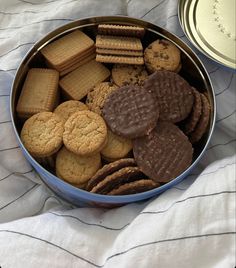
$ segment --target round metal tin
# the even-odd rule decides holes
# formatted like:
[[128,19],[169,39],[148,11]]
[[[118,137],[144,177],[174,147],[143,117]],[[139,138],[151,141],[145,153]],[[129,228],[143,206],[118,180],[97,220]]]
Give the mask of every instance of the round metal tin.
[[[214,92],[209,76],[205,68],[199,59],[193,51],[175,35],[158,26],[145,21],[129,17],[115,16],[106,16],[102,17],[95,17],[78,20],[60,27],[48,34],[34,45],[22,61],[16,73],[14,81],[12,85],[10,100],[10,106],[11,118],[16,136],[23,153],[27,159],[35,169],[44,183],[55,193],[62,198],[71,203],[78,206],[95,206],[112,207],[132,202],[137,202],[155,196],[172,187],[184,179],[199,161],[202,157],[208,145],[212,135],[215,123],[216,113],[216,104]],[[143,41],[145,47],[158,38],[164,38],[170,41],[174,44],[181,50],[182,58],[182,65],[181,74],[195,87],[204,93],[208,95],[211,107],[210,121],[207,131],[204,136],[194,149],[194,154],[193,161],[190,167],[177,177],[168,183],[149,191],[136,194],[119,196],[110,196],[91,193],[77,188],[56,177],[55,173],[47,170],[36,161],[29,153],[24,146],[20,138],[20,131],[22,123],[17,116],[15,111],[18,98],[28,70],[34,67],[43,67],[43,59],[40,50],[49,43],[61,36],[76,29],[81,29],[95,39],[97,26],[101,23],[135,25],[145,27],[146,31],[145,37]]]
[[236,4],[236,0],[229,0],[225,1],[221,0],[211,0],[207,1],[203,0],[179,0],[178,12],[180,23],[186,35],[195,46],[204,54],[215,61],[227,67],[235,69],[236,67],[236,34],[235,30],[236,26],[235,16]]

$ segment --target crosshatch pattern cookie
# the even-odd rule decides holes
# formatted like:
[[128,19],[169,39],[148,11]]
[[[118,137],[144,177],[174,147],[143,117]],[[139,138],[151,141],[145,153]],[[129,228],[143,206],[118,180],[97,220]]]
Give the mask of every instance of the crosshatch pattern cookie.
[[118,88],[116,85],[110,82],[105,82],[97,84],[89,93],[88,93],[86,101],[86,105],[88,106],[90,110],[96,113],[100,114],[102,113],[101,111],[103,107],[105,101],[109,94]]
[[207,98],[204,94],[200,93],[202,105],[202,112],[199,120],[194,130],[190,134],[190,141],[193,143],[195,143],[200,140],[205,132],[206,132],[208,124],[209,124],[210,116],[210,106],[209,102]]
[[147,79],[148,75],[147,72],[143,66],[119,64],[114,64],[113,68],[112,69],[112,78],[115,84],[119,86],[130,85],[128,84],[139,85],[143,85],[144,80]]
[[88,182],[87,186],[87,190],[89,191],[96,185],[106,177],[119,170],[125,167],[130,167],[137,166],[135,160],[132,158],[124,158],[111,163],[105,165],[100,169],[94,175]]
[[54,113],[58,115],[63,121],[65,123],[70,116],[74,113],[79,111],[88,110],[88,107],[83,103],[79,101],[74,100],[71,100],[61,103],[59,106],[58,105],[54,111]]
[[127,195],[134,194],[147,191],[155,188],[159,186],[160,186],[160,184],[150,179],[139,179],[139,180],[131,182],[126,183],[114,189],[107,193],[107,195]]
[[87,182],[97,171],[100,168],[101,164],[101,158],[99,153],[91,156],[81,156],[77,155],[63,147],[62,148],[58,153],[56,159],[56,172],[57,176],[66,181],[73,184],[76,184],[76,187],[83,188],[84,186]]
[[82,53],[90,48],[94,45],[94,41],[89,37],[85,34],[79,30],[76,30],[64,36],[51,43],[42,49],[41,52],[51,65],[52,64],[55,68],[59,67],[64,64],[67,63],[75,57],[82,54]]
[[64,144],[67,148],[69,150],[79,155],[89,155],[94,154],[101,151],[106,144],[107,140],[107,128],[105,123],[102,117],[95,113],[90,111],[82,111],[72,114],[68,119],[65,124],[65,129],[63,135],[63,140]]
[[51,111],[55,108],[56,101],[58,94],[58,83],[59,75],[57,71],[51,69],[31,68],[28,73],[21,92],[17,105],[16,110],[19,117],[23,118],[27,118],[37,113],[45,111]]
[[127,50],[142,51],[143,49],[140,39],[133,37],[115,36],[101,35],[97,35],[96,38],[96,48],[113,49]]
[[169,41],[167,40],[156,40],[147,47],[144,52],[144,56],[145,64],[149,72],[152,73],[159,70],[178,71],[179,71],[180,66],[181,62],[180,51],[176,46]]
[[194,102],[193,107],[191,113],[184,124],[184,130],[185,134],[188,134],[192,132],[195,128],[200,118],[202,111],[202,105],[201,96],[199,92],[194,88],[192,86],[192,90],[194,97]]
[[98,33],[104,35],[112,35],[127,36],[131,36],[141,38],[143,37],[145,33],[145,29],[142,27],[138,26],[122,25],[105,24],[101,24],[99,25],[98,26]]
[[133,85],[129,85],[120,88],[111,93],[106,100],[103,109],[103,116],[106,122],[109,127],[115,134],[128,138],[134,138],[148,134],[155,126],[159,115],[158,108],[152,95],[152,94],[147,91],[143,88],[138,87]]
[[193,150],[192,145],[189,141],[187,136],[175,125],[169,122],[162,122],[158,121],[156,128],[148,135],[133,140],[133,147],[134,157],[138,165],[144,174],[145,174],[150,178],[157,182],[168,182],[175,178],[191,165],[192,159]]
[[128,154],[132,149],[132,141],[129,139],[124,138],[115,134],[110,130],[108,130],[107,142],[106,146],[102,149],[101,153],[103,157],[108,158],[115,160],[122,158],[128,155]]
[[160,120],[173,122],[175,123],[180,121],[186,118],[190,113],[192,109],[194,98],[191,87],[186,80],[177,74],[173,72],[167,71],[157,71],[150,76],[144,83],[144,88],[149,91],[153,93],[156,98],[159,107],[160,115]]
[[72,99],[79,100],[86,96],[91,89],[97,84],[104,81],[109,78],[110,74],[110,72],[105,66],[100,63],[93,60],[81,66],[72,72],[63,77],[59,82],[59,84],[66,95],[67,96]]
[[63,127],[63,121],[55,114],[51,112],[41,112],[30,117],[24,124],[20,134],[22,142],[26,148],[29,152],[31,154],[36,157],[45,157],[49,156],[53,154],[59,150],[62,144],[62,137],[64,128]]
[[127,182],[129,182],[137,180],[146,176],[140,171],[141,170],[137,167],[125,167],[111,174],[106,177],[91,189],[92,194],[93,193],[106,194],[112,190]]

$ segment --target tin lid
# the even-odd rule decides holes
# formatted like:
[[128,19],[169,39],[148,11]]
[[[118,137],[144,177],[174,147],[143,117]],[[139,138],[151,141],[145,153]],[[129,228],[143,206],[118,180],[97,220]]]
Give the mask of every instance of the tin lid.
[[236,23],[235,19],[236,1],[234,0],[194,0],[179,0],[179,5],[178,10],[180,23],[185,33],[192,43],[202,52],[207,56],[219,63],[230,68],[236,68],[236,32],[235,27]]

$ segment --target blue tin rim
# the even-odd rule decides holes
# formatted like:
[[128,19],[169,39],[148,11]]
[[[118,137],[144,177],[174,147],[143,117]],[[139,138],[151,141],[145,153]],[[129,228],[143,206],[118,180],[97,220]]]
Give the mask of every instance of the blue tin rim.
[[[22,150],[27,156],[29,158],[35,169],[35,166],[45,174],[51,177],[67,188],[78,193],[78,197],[93,202],[112,204],[120,204],[140,201],[151,197],[156,196],[177,184],[184,179],[200,160],[205,152],[214,130],[216,117],[216,102],[213,88],[210,77],[208,74],[206,69],[203,64],[194,51],[177,36],[161,27],[143,20],[125,16],[120,16],[111,16],[89,17],[77,20],[78,21],[71,22],[57,28],[49,33],[37,42],[34,45],[27,53],[22,60],[17,69],[14,80],[12,84],[10,96],[10,115],[14,131],[17,139]],[[47,44],[44,42],[43,46],[41,45],[42,41],[48,39],[52,35],[54,35],[53,39],[57,36],[68,31],[78,28],[97,24],[106,21],[114,20],[114,18],[126,23],[137,24],[145,26],[150,30],[154,29],[166,32],[173,38],[174,38],[191,52],[197,60],[205,74],[204,74],[207,79],[212,92],[212,96],[213,112],[211,118],[211,125],[207,140],[201,152],[191,165],[181,174],[169,182],[157,188],[145,192],[128,195],[122,195],[112,196],[93,193],[77,188],[57,177],[42,166],[31,156],[22,143],[15,124],[13,112],[14,111],[13,102],[13,98],[16,81],[16,77],[19,76],[20,70],[23,64],[32,53],[32,58],[40,49]],[[55,192],[44,180],[41,176],[39,176],[44,183],[54,192]],[[194,62],[191,57],[185,50],[184,52]],[[182,52],[184,50],[178,45],[176,46],[180,47]],[[90,22],[90,24],[85,24],[85,22]],[[63,30],[66,26],[67,30]],[[163,35],[163,34],[158,32],[158,34]],[[80,23],[77,26],[76,23]]]

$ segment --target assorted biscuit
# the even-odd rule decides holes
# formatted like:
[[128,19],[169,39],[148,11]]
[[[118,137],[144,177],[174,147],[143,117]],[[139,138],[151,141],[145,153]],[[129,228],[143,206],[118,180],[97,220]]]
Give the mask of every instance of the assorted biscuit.
[[142,43],[145,36],[145,29],[138,26],[106,24],[98,25],[95,41],[79,29],[60,37],[40,50],[48,68],[33,68],[28,71],[16,108],[17,116],[24,122],[21,131],[21,139],[28,152],[42,165],[63,180],[78,188],[97,194],[114,195],[123,195],[132,194],[148,191],[172,180],[186,170],[192,162],[194,148],[203,137],[207,131],[210,119],[210,104],[206,96],[195,88],[178,73],[181,69],[181,50],[168,40],[159,39],[144,47]]
[[141,27],[135,26],[117,25],[103,24],[98,26],[98,34],[96,37],[96,44],[95,42],[96,50],[96,59],[98,62],[109,63],[144,65],[143,50],[143,46],[141,40],[145,33],[145,29]]

